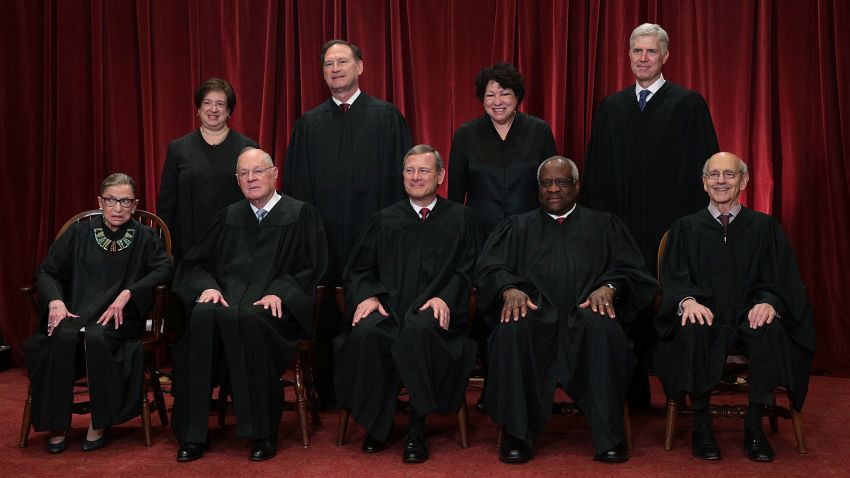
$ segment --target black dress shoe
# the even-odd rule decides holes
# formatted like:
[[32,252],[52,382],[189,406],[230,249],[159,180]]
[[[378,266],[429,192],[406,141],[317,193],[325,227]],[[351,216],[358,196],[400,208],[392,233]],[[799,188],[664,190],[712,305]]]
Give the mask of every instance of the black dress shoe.
[[103,434],[99,439],[92,441],[86,439],[82,446],[82,451],[86,451],[85,452],[98,450],[105,447],[109,441],[109,435],[105,430]]
[[361,450],[366,453],[377,453],[382,451],[386,449],[386,442],[381,441],[367,434],[362,444]]
[[68,446],[68,442],[67,431],[63,434],[63,440],[58,443],[51,443],[49,438],[46,447],[46,451],[51,454],[58,454],[63,452],[67,450]]
[[427,461],[429,454],[423,435],[416,430],[412,430],[408,433],[402,455],[402,459],[404,463],[421,463]]
[[693,430],[692,441],[692,449],[694,457],[705,460],[717,460],[721,459],[721,454],[717,443],[713,434],[713,430],[711,426],[698,426]]
[[629,458],[628,450],[624,440],[623,442],[611,449],[602,453],[598,453],[594,456],[594,460],[606,463],[619,463],[627,461]]
[[204,453],[205,447],[205,443],[194,443],[189,442],[181,444],[178,450],[177,457],[177,462],[188,462],[196,460],[202,457]]
[[750,428],[745,430],[745,435],[744,446],[747,458],[753,461],[760,462],[769,462],[774,460],[775,454],[764,433],[761,428]]
[[532,457],[532,450],[526,445],[524,441],[509,434],[504,432],[502,436],[499,458],[500,462],[515,464],[528,462]]
[[274,457],[277,451],[277,440],[275,436],[270,438],[254,440],[249,457],[250,460],[258,462],[267,460]]

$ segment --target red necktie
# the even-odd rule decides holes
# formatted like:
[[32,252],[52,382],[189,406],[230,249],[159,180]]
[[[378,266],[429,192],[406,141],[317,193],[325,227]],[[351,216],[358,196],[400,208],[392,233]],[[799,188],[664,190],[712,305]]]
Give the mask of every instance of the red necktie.
[[562,224],[564,222],[565,218],[566,217],[560,217],[555,219],[558,224]]
[[348,103],[341,103],[339,106],[343,113],[347,112],[350,106]]
[[724,232],[724,242],[726,242],[726,239],[728,227],[730,220],[730,216],[732,216],[728,213],[723,213],[718,217],[720,221],[723,226]]
[[421,208],[420,211],[420,215],[422,216],[422,220],[425,221],[430,211],[428,208]]

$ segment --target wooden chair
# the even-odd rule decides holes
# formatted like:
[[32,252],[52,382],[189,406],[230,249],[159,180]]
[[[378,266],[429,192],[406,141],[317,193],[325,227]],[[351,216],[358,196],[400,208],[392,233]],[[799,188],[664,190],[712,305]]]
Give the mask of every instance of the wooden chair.
[[[168,297],[166,285],[160,285],[155,288],[154,304],[147,316],[145,330],[142,340],[144,353],[144,369],[147,376],[142,396],[142,419],[145,443],[148,447],[152,444],[151,433],[151,410],[157,410],[162,426],[168,426],[169,422],[163,394],[160,384],[160,374],[156,367],[155,358],[157,349],[162,344],[165,319],[164,313]],[[137,210],[132,214],[135,219],[157,232],[162,240],[167,253],[171,258],[171,240],[170,233],[164,221],[154,214],[143,210]],[[19,442],[19,448],[27,447],[31,425],[31,415],[32,389],[30,384],[25,402]],[[20,288],[21,293],[29,305],[31,329],[35,330],[40,319],[38,312],[38,295],[34,285]],[[60,229],[56,236],[56,240],[74,223],[88,220],[95,216],[101,215],[102,211],[98,209],[82,212],[69,219]],[[89,401],[75,402],[72,409],[75,414],[89,414]],[[87,381],[80,380],[74,383],[75,387],[87,388]],[[151,402],[148,397],[152,393],[153,397]]]
[[[321,422],[319,413],[320,405],[315,388],[314,382],[313,363],[315,359],[315,338],[304,338],[299,341],[298,348],[290,368],[293,372],[293,379],[281,378],[281,386],[294,386],[295,396],[295,402],[284,402],[284,410],[295,410],[298,418],[301,440],[303,447],[309,447],[308,420],[308,409],[313,426],[319,426]],[[315,334],[320,316],[325,286],[319,284],[315,291],[313,314],[313,329]],[[225,425],[226,412],[228,408],[227,391],[222,388],[219,392],[219,413],[218,420],[220,427]]]
[[[468,448],[468,429],[469,425],[466,399],[464,394],[464,399],[457,413],[458,429],[461,447]],[[341,447],[345,442],[350,414],[350,410],[346,408],[340,408],[336,444]],[[468,311],[468,330],[472,330],[471,329],[475,319],[477,307],[477,292],[475,288],[470,291]],[[335,287],[335,298],[341,317],[347,317],[347,308],[345,296],[346,292],[346,287]],[[399,398],[397,411],[409,412],[410,402]],[[403,388],[399,396],[401,397],[407,394]]]
[[[721,381],[710,393],[714,396],[737,394],[746,394],[748,390],[748,359],[740,350],[733,349],[728,353]],[[768,417],[770,427],[772,434],[778,432],[778,418],[792,419],[793,427],[798,453],[807,454],[803,425],[802,412],[798,412],[792,408],[778,405],[774,396],[773,403],[765,407],[764,416]],[[687,404],[684,398],[678,399],[668,397],[666,405],[666,417],[664,447],[665,452],[672,450],[674,433],[679,415],[693,415],[693,408]],[[744,418],[747,411],[747,405],[712,404],[708,407],[712,417],[739,418]],[[656,310],[660,304],[661,291],[663,286],[661,282],[661,270],[663,262],[663,256],[667,246],[669,230],[662,236],[658,250],[657,267],[659,286],[659,293],[656,299]]]

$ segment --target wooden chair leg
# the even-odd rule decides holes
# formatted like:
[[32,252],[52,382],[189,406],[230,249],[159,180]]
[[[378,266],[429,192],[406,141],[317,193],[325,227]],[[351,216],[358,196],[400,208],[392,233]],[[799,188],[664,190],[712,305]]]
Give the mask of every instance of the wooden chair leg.
[[321,426],[321,421],[319,411],[321,406],[316,393],[313,368],[312,366],[313,358],[309,352],[304,352],[302,355],[302,365],[304,377],[304,381],[312,422],[314,426]]
[[22,420],[19,443],[19,447],[23,448],[28,446],[28,441],[29,431],[31,427],[31,414],[32,392],[32,386],[30,382],[27,393],[27,397],[25,403]]
[[626,443],[629,451],[633,449],[633,444],[629,410],[628,403],[624,404],[623,426]]
[[468,425],[467,404],[465,398],[457,414],[458,426],[461,444],[462,448],[469,448],[468,439]]
[[142,405],[142,421],[144,434],[145,446],[152,446],[151,428],[150,405],[148,399],[147,389],[143,390]]
[[350,414],[350,410],[346,408],[340,408],[339,414],[337,435],[336,444],[339,447],[343,446],[345,440]]
[[666,420],[665,431],[664,450],[668,451],[672,450],[673,435],[676,427],[676,423],[678,415],[678,404],[677,400],[669,399],[666,406]]
[[795,411],[792,407],[791,411],[791,415],[795,437],[797,444],[798,454],[807,454],[807,449],[804,434],[802,412]]
[[160,382],[160,373],[153,367],[151,367],[149,372],[150,380],[150,385],[153,393],[154,399],[161,424],[164,428],[169,426],[169,421],[166,404]]
[[309,440],[307,424],[307,404],[305,395],[304,378],[302,364],[299,356],[297,357],[294,369],[295,381],[296,407],[301,434],[302,444],[305,448],[309,447]]

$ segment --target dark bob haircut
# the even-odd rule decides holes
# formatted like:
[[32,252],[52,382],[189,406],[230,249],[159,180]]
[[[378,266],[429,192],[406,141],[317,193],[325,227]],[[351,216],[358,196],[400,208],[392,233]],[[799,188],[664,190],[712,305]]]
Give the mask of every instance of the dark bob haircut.
[[500,85],[503,89],[511,89],[517,98],[517,104],[521,103],[524,97],[525,91],[523,77],[511,64],[500,62],[490,67],[484,68],[479,72],[475,80],[476,95],[482,102],[483,100],[486,88],[490,81],[494,81]]
[[200,108],[203,101],[207,94],[212,91],[220,91],[224,93],[227,99],[227,105],[230,114],[233,114],[237,101],[235,92],[231,84],[225,80],[219,78],[213,77],[202,83],[196,90],[194,98],[196,108]]

